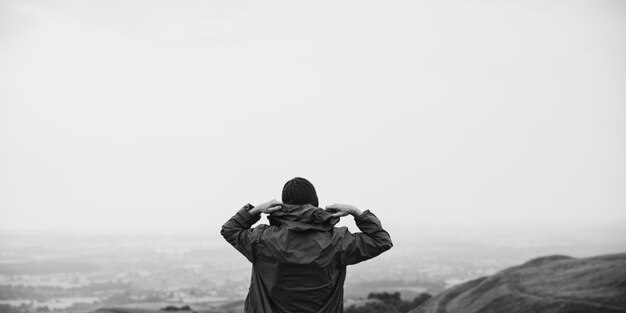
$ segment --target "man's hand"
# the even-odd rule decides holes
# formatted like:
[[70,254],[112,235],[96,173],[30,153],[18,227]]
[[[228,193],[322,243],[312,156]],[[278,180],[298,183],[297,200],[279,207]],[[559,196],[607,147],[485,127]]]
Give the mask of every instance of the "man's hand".
[[362,213],[358,208],[352,205],[346,204],[340,204],[336,203],[325,207],[326,211],[331,212],[333,217],[341,217],[349,215],[353,215],[355,217],[359,217]]
[[275,199],[274,199],[258,205],[250,210],[249,213],[253,215],[262,213],[269,214],[282,208],[282,202],[279,201]]

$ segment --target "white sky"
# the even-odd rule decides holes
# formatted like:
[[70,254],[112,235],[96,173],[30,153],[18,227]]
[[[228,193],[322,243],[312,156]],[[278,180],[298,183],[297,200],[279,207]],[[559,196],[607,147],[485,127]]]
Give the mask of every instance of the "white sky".
[[321,206],[341,201],[374,211],[391,231],[421,225],[501,225],[530,223],[604,225],[626,221],[626,1],[294,1],[71,1],[0,0],[0,229],[126,232],[198,231],[218,234],[220,225],[247,201],[256,204],[279,196],[284,182],[297,175],[309,178],[317,188]]

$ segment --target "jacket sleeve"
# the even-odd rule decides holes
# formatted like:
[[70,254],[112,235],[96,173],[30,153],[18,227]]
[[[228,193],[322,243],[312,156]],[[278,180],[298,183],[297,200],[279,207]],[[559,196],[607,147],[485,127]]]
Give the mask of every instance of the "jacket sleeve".
[[253,259],[252,245],[255,238],[259,236],[259,231],[255,232],[255,229],[250,227],[260,219],[260,215],[250,215],[249,210],[254,207],[248,203],[242,208],[222,226],[221,234],[226,240],[228,242],[247,258],[250,262],[254,262]]
[[373,258],[390,249],[393,245],[389,233],[383,229],[380,220],[374,214],[367,210],[357,217],[355,217],[355,223],[362,233],[348,234],[344,239],[342,257],[344,265],[351,265]]

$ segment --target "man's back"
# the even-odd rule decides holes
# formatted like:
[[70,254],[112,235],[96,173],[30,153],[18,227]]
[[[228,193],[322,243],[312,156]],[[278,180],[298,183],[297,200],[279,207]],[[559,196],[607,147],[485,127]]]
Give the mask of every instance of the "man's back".
[[[300,312],[322,313],[326,312],[331,313],[343,312],[343,286],[346,275],[346,266],[372,258],[391,248],[392,244],[389,234],[383,229],[377,217],[369,211],[362,212],[354,206],[338,204],[327,206],[325,210],[318,207],[317,193],[311,183],[302,178],[294,178],[285,184],[283,191],[283,203],[273,200],[254,207],[248,203],[223,225],[221,235],[253,264],[250,288],[245,305],[245,312],[283,313]],[[353,234],[345,227],[334,227],[341,216],[353,215],[357,226],[362,232]],[[261,225],[251,228],[260,218],[261,213],[269,214],[270,225]]]
[[[392,244],[388,233],[381,228],[379,220],[368,210],[355,219],[357,225],[364,233],[351,234],[346,227],[334,227],[338,220],[325,210],[309,205],[283,205],[283,209],[269,215],[270,225],[260,225],[254,229],[238,228],[246,224],[247,217],[255,219],[247,221],[251,225],[259,219],[241,211],[250,210],[245,207],[223,226],[222,235],[234,246],[251,260],[253,268],[250,290],[246,303],[246,312],[341,312],[343,308],[343,286],[346,274],[346,266],[371,258],[390,248]],[[241,231],[250,239],[241,239]],[[250,248],[242,247],[239,243],[245,243]],[[237,236],[234,229],[240,229]]]
[[254,268],[259,280],[270,287],[267,293],[278,312],[318,312],[330,299],[335,294],[342,297],[342,289],[345,278],[345,268],[340,265],[336,257],[337,247],[335,243],[340,241],[333,230],[325,231],[297,232],[283,227],[267,227],[258,246],[258,253]]

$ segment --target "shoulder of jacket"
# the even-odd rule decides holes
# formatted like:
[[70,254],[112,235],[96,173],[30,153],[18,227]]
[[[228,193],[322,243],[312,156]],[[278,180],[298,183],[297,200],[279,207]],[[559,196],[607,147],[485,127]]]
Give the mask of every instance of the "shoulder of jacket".
[[338,236],[342,236],[351,234],[351,233],[348,228],[349,227],[343,226],[339,227],[333,227],[332,231],[334,235]]
[[252,235],[253,239],[257,239],[261,237],[265,231],[265,230],[270,226],[265,224],[261,224],[259,225],[258,225],[252,229]]

